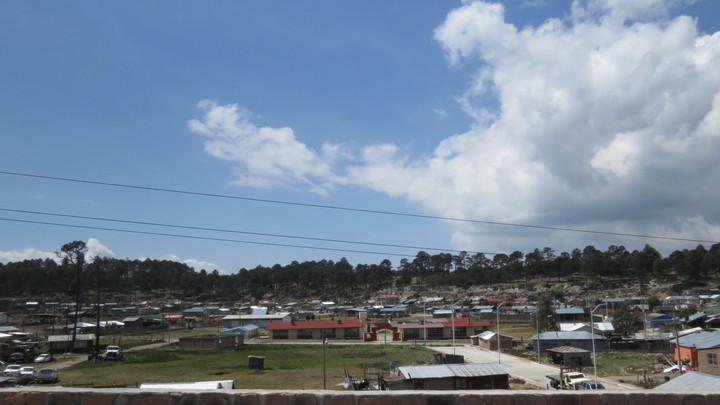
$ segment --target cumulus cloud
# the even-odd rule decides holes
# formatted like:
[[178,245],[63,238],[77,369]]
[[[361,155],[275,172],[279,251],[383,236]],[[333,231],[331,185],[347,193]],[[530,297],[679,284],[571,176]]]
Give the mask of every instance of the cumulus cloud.
[[[358,185],[410,201],[437,215],[553,226],[585,228],[711,240],[720,240],[720,213],[714,204],[720,199],[720,189],[714,186],[720,176],[720,69],[720,33],[699,34],[694,18],[686,16],[671,17],[671,10],[690,1],[676,0],[575,0],[565,17],[550,19],[537,26],[517,27],[506,21],[503,5],[484,1],[467,1],[451,12],[433,34],[450,64],[476,68],[470,85],[459,101],[463,110],[477,122],[465,133],[446,138],[432,151],[420,157],[410,156],[401,146],[389,143],[368,146],[354,153],[327,148],[317,153],[296,139],[291,128],[257,128],[237,106],[200,102],[206,117],[189,122],[192,130],[209,138],[204,147],[209,154],[236,163],[236,182],[262,188],[306,183],[314,192],[327,192],[338,184]],[[525,231],[521,239],[513,239],[510,230],[457,224],[453,238],[457,247],[470,250],[511,248],[548,246],[547,236]],[[577,247],[573,234],[552,236],[555,242],[565,238]],[[481,102],[491,95],[498,104],[491,108]]]
[[0,262],[3,263],[16,262],[20,262],[25,260],[42,259],[50,258],[56,260],[57,260],[57,256],[55,252],[42,251],[32,248],[27,248],[21,251],[13,250],[15,251],[0,251]]
[[197,106],[206,112],[202,120],[194,119],[189,122],[189,128],[194,132],[208,138],[205,144],[205,151],[212,156],[235,163],[235,181],[236,185],[264,188],[294,188],[299,183],[316,193],[325,194],[329,185],[328,181],[333,179],[331,168],[335,156],[339,154],[341,149],[338,145],[328,144],[323,146],[321,152],[313,151],[295,138],[294,131],[290,128],[256,127],[251,120],[251,114],[235,105],[221,105],[209,100],[201,100]]
[[185,264],[190,267],[197,271],[204,269],[207,271],[211,271],[217,269],[217,265],[215,263],[193,259],[182,259],[176,255],[172,254],[170,255],[166,255],[162,260],[168,260]]
[[93,259],[95,258],[110,257],[110,258],[115,257],[115,253],[107,247],[102,244],[98,239],[93,238],[89,238],[86,243],[87,251],[86,257]]
[[[41,259],[50,259],[56,261],[57,263],[61,263],[61,259],[58,254],[58,252],[52,251],[43,251],[32,248],[27,248],[21,251],[0,251],[0,262],[5,263],[14,262],[18,262],[26,260]],[[88,261],[92,261],[97,257],[114,257],[115,255],[110,249],[105,246],[98,240],[90,237],[86,243],[87,251],[85,255]]]

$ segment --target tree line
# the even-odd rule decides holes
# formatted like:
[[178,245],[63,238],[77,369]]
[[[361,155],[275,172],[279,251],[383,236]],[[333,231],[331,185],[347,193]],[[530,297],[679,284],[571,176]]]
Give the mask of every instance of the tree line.
[[106,258],[89,258],[79,270],[65,258],[59,263],[51,259],[36,259],[0,264],[0,295],[7,297],[75,297],[78,291],[89,294],[97,289],[105,296],[132,295],[138,294],[193,298],[199,300],[236,300],[281,297],[291,299],[320,299],[337,300],[346,297],[372,297],[378,291],[409,286],[421,287],[456,286],[465,288],[475,285],[510,283],[622,280],[636,280],[641,283],[654,279],[703,282],[720,276],[720,244],[714,244],[707,250],[702,244],[693,249],[677,250],[665,257],[648,244],[641,250],[628,251],[624,246],[610,246],[604,251],[591,246],[557,254],[550,248],[536,249],[525,254],[519,251],[488,257],[484,254],[446,253],[430,254],[420,250],[413,259],[402,259],[396,267],[387,258],[376,264],[351,264],[344,258],[336,262],[331,260],[293,262],[287,265],[259,266],[252,269],[242,268],[232,274],[221,274],[216,270],[196,270],[183,263],[166,260],[137,260]]

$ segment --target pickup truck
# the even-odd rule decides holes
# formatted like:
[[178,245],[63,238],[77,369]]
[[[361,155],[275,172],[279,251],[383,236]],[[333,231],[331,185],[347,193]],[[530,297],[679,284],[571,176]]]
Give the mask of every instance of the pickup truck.
[[108,345],[104,354],[103,357],[106,360],[121,360],[122,358],[122,352],[120,346],[114,345]]
[[550,386],[556,389],[569,390],[575,390],[579,389],[580,382],[588,381],[592,381],[585,376],[582,372],[570,372],[566,373],[556,374],[546,376],[550,381]]

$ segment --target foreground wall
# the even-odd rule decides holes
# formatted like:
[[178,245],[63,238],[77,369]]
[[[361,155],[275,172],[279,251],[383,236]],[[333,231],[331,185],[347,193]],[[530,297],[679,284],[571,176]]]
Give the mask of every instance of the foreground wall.
[[246,390],[191,392],[163,392],[134,389],[112,389],[20,388],[6,389],[0,388],[0,404],[5,405],[228,405],[504,405],[703,405],[720,404],[720,392],[678,392],[643,390],[630,392],[608,391],[602,392],[512,391],[456,391],[452,393],[445,391],[371,391],[367,392],[309,391],[254,391]]

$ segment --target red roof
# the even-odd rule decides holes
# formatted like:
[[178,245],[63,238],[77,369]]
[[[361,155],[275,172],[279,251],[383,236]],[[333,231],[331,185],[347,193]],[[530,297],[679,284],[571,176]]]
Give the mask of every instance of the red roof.
[[340,329],[365,327],[365,325],[369,322],[357,320],[313,320],[309,321],[277,322],[271,322],[266,325],[266,330],[286,330],[309,329]]

